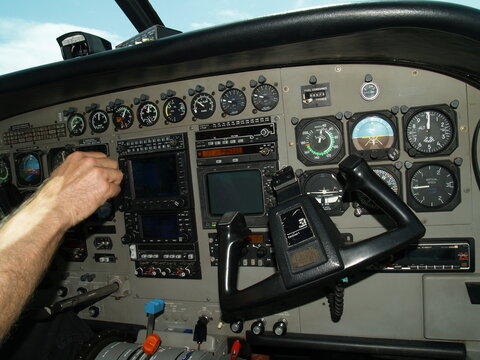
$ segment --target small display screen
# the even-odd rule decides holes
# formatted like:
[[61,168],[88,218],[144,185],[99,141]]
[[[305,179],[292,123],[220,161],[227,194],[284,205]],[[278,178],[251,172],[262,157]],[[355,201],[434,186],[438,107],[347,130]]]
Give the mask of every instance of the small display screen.
[[29,153],[23,155],[17,159],[17,176],[21,182],[25,185],[36,185],[40,183],[42,178],[40,160],[36,154]]
[[283,230],[289,246],[291,246],[313,237],[313,234],[303,210],[300,206],[295,208],[284,213],[280,215]]
[[245,215],[263,214],[264,210],[263,185],[260,170],[239,170],[241,171],[218,172],[206,174],[207,184],[209,211],[212,216],[220,216],[229,211],[237,211]]
[[176,196],[180,195],[179,190],[177,174],[177,163],[176,154],[168,154],[167,156],[132,159],[131,164],[133,183],[133,195],[135,199],[144,198],[159,198],[163,197]]
[[168,239],[179,238],[179,226],[176,214],[160,214],[158,215],[142,215],[141,218],[142,234],[144,238],[149,239]]

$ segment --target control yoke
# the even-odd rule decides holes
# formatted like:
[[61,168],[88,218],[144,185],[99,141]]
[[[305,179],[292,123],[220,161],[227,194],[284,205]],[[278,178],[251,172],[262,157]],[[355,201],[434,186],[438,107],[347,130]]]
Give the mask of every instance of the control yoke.
[[348,191],[361,191],[376,203],[396,224],[396,228],[362,241],[344,245],[339,231],[314,198],[301,193],[291,167],[284,168],[276,174],[272,183],[277,194],[278,205],[270,210],[268,215],[272,241],[274,247],[278,270],[275,274],[251,286],[241,290],[237,289],[238,265],[245,239],[250,231],[246,225],[244,216],[237,212],[229,212],[223,215],[217,226],[219,241],[219,257],[218,274],[220,303],[224,320],[230,322],[239,319],[247,320],[276,313],[321,298],[331,291],[338,281],[394,253],[424,236],[425,228],[411,210],[403,202],[370,168],[365,161],[356,156],[351,155],[339,164],[341,174],[345,177]]

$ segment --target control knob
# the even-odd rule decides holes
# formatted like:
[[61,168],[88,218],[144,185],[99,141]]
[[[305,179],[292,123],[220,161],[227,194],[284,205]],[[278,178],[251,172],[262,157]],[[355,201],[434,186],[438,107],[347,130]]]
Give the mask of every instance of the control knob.
[[180,198],[179,199],[173,200],[172,201],[173,206],[177,208],[181,208],[182,207],[185,205],[185,200]]
[[57,290],[56,292],[57,296],[61,297],[65,297],[68,293],[68,289],[66,287],[62,286],[60,286]]
[[230,324],[230,328],[232,332],[237,333],[237,334],[242,332],[243,328],[243,321],[241,320],[236,320]]
[[171,269],[167,267],[167,268],[164,269],[161,273],[162,276],[167,276],[171,274]]
[[90,316],[90,317],[94,318],[98,317],[98,316],[100,312],[99,308],[96,306],[90,306],[88,310],[88,312]]
[[280,319],[280,320],[276,322],[273,326],[273,331],[275,335],[280,336],[284,336],[287,331],[287,323],[285,319]]
[[265,321],[262,319],[260,319],[251,324],[251,330],[254,335],[261,335],[264,333],[265,329]]
[[135,275],[136,275],[138,276],[143,274],[143,268],[139,267],[135,269]]
[[121,240],[122,244],[130,244],[133,240],[133,236],[130,234],[125,234],[125,235],[121,237]]

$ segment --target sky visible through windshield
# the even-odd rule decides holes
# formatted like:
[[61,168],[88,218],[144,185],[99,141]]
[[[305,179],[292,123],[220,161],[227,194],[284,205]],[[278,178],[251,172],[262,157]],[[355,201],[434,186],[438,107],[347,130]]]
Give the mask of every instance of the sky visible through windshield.
[[[138,33],[122,12],[114,0],[11,0],[0,0],[0,75],[27,68],[62,60],[60,50],[55,38],[72,31],[85,31],[102,37],[110,41],[113,47]],[[220,24],[238,21],[275,13],[310,7],[360,1],[338,0],[272,0],[250,1],[214,0],[188,0],[180,1],[150,0],[165,25],[171,28],[186,32]],[[478,8],[480,4],[479,0],[462,0],[455,3]]]

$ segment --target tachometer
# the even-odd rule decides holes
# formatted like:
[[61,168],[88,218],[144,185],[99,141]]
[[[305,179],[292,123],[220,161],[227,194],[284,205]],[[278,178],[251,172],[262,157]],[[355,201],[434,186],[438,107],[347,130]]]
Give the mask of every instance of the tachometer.
[[165,117],[168,122],[175,123],[182,121],[185,118],[187,109],[185,102],[181,99],[177,97],[172,97],[165,102],[163,108],[163,112]]
[[133,111],[130,107],[125,105],[121,105],[114,110],[113,115],[113,123],[116,129],[121,130],[127,129],[131,127],[133,125],[134,119],[134,115]]
[[264,112],[269,111],[275,108],[279,101],[279,95],[277,89],[273,85],[267,84],[263,84],[258,86],[253,90],[252,95],[252,102],[255,108],[260,111]]
[[[440,153],[448,147],[454,138],[454,128],[453,119],[444,112],[433,109],[424,109],[413,114],[406,119],[406,138],[410,147],[422,154],[433,154]],[[408,154],[415,155],[410,150]]]
[[339,215],[343,213],[348,206],[348,203],[343,202],[344,188],[339,181],[336,174],[332,171],[326,170],[315,172],[308,176],[305,182],[303,191],[305,194],[313,196],[326,212],[330,215]]
[[225,114],[232,115],[237,115],[241,113],[245,109],[247,100],[245,94],[241,90],[234,88],[226,90],[221,96],[220,103],[221,107]]
[[207,93],[199,93],[192,98],[191,107],[192,112],[195,118],[200,119],[206,119],[210,117],[214,114],[216,108],[216,104],[215,100],[213,96]]
[[67,127],[71,135],[75,136],[79,136],[85,133],[87,125],[86,126],[86,121],[83,115],[79,113],[75,113],[70,116],[67,121]]
[[158,106],[152,102],[146,101],[148,102],[144,102],[138,107],[138,111],[137,114],[139,123],[143,126],[151,126],[155,124],[158,120],[160,116]]
[[89,124],[91,129],[94,133],[102,133],[106,131],[108,129],[109,125],[109,119],[108,115],[105,111],[101,110],[96,110],[91,113],[89,120]]
[[297,155],[300,161],[307,165],[312,165],[333,162],[342,158],[344,153],[343,148],[343,142],[342,123],[333,118],[329,117],[327,118],[321,118],[303,119],[296,128]]

